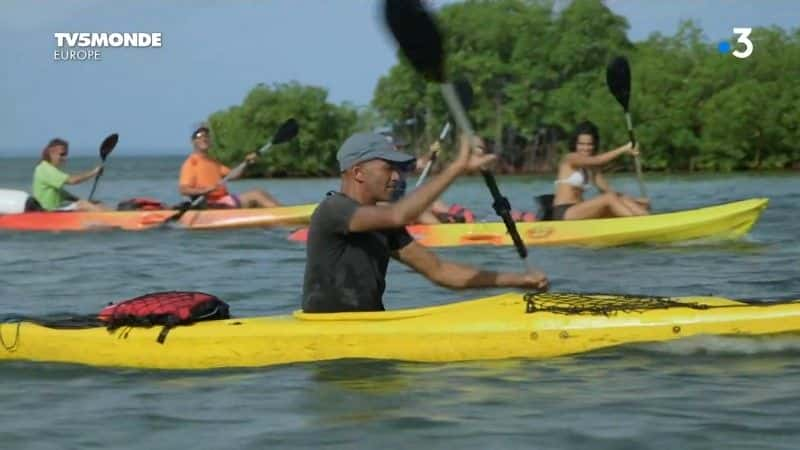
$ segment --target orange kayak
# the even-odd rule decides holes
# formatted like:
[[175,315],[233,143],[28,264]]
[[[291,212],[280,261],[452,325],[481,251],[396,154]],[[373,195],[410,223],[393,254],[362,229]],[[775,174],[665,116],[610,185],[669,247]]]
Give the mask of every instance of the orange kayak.
[[[159,227],[165,220],[177,212],[177,210],[142,210],[136,211],[84,212],[34,212],[0,215],[0,229],[24,231],[84,231],[117,229],[121,230],[138,231]],[[254,228],[307,225],[317,204],[300,205],[266,208],[191,210],[185,213],[175,226],[194,230]]]
[[[565,221],[541,221],[517,223],[517,228],[524,243],[533,246],[576,246],[605,247],[634,244],[671,243],[702,239],[733,239],[743,236],[751,229],[767,205],[768,199],[756,198],[690,210],[635,217]],[[442,247],[480,245],[509,246],[513,244],[502,222],[486,223],[467,223],[408,226],[408,231],[421,244],[430,247]],[[293,232],[288,238],[293,241],[306,242],[308,229],[304,228]]]

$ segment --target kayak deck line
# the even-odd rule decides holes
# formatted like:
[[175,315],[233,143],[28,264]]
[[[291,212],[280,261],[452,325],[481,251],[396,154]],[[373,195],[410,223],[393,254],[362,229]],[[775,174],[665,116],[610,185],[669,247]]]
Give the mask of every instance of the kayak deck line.
[[156,341],[162,327],[124,327],[111,331],[101,327],[79,328],[52,328],[26,320],[0,324],[0,337],[3,343],[0,359],[83,364],[93,366],[180,370],[248,367],[355,358],[427,362],[447,362],[492,359],[541,359],[581,353],[626,344],[661,342],[699,335],[746,336],[800,334],[800,300],[764,303],[705,296],[676,298],[626,295],[510,292],[496,296],[441,305],[381,312],[308,313],[296,312],[284,315],[225,319],[173,327],[163,345]]

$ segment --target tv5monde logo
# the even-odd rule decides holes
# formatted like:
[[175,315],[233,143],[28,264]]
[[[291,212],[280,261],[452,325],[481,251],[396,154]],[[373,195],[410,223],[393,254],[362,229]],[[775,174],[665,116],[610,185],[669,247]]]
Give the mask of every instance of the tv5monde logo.
[[727,41],[721,41],[718,45],[719,51],[724,54],[730,53],[735,57],[741,59],[746,59],[753,53],[754,47],[753,43],[749,37],[753,29],[749,27],[733,27],[733,33],[738,36],[736,43],[745,45],[743,49],[739,49],[739,46],[731,52],[731,44]]

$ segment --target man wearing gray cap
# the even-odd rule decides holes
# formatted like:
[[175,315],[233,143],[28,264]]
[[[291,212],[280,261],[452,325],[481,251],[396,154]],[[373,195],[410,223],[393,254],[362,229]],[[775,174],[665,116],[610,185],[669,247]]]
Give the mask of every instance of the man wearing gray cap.
[[309,229],[303,291],[303,310],[311,313],[384,310],[382,296],[385,289],[385,276],[390,256],[401,261],[437,284],[451,288],[512,287],[545,290],[549,282],[543,273],[502,273],[479,270],[467,265],[442,260],[414,240],[404,228],[427,209],[458,176],[476,170],[495,159],[494,155],[474,154],[467,139],[462,138],[457,158],[438,175],[411,193],[393,203],[378,204],[392,199],[393,192],[408,171],[412,170],[415,157],[397,150],[380,134],[358,133],[349,137],[342,145],[337,155],[341,173],[341,192],[330,192],[313,213]]

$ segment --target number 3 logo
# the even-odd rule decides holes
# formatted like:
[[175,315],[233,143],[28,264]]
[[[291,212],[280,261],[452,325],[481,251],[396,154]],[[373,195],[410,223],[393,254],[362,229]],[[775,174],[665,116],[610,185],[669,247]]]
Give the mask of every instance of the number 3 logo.
[[754,48],[752,42],[749,38],[752,28],[733,28],[734,34],[739,34],[739,39],[738,37],[737,42],[745,45],[744,51],[736,50],[732,52],[733,56],[742,59],[749,57],[752,53]]

